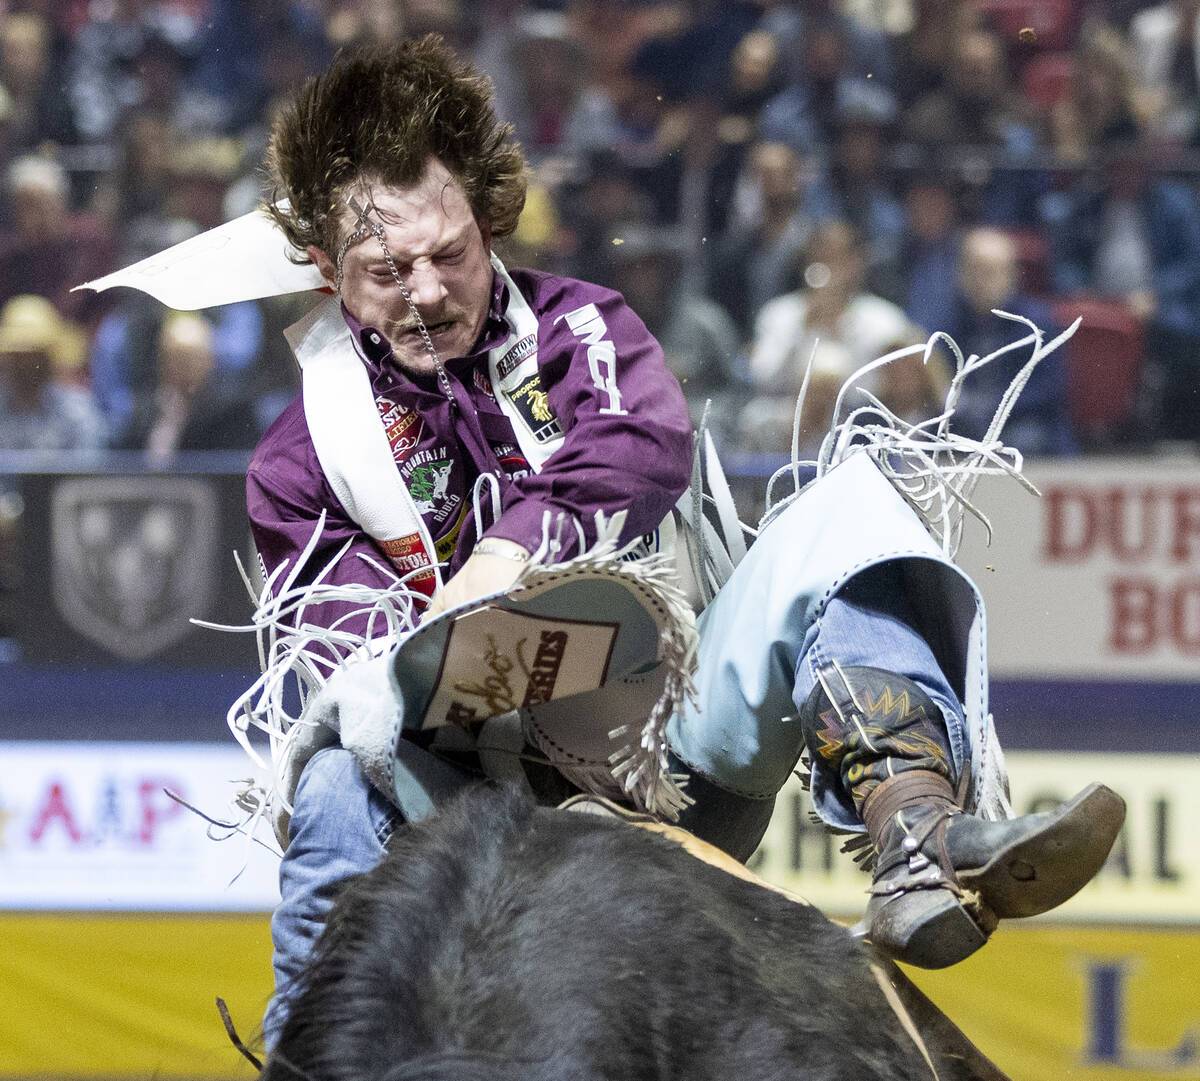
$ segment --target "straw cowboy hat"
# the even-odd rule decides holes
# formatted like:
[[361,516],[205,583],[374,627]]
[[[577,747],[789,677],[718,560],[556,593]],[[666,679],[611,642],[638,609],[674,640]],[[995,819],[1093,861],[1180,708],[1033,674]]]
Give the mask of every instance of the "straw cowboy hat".
[[82,330],[62,317],[52,302],[43,297],[34,295],[20,295],[9,300],[0,311],[0,356],[18,354],[40,354],[47,357],[57,372],[76,372],[83,364],[86,352],[85,336]]

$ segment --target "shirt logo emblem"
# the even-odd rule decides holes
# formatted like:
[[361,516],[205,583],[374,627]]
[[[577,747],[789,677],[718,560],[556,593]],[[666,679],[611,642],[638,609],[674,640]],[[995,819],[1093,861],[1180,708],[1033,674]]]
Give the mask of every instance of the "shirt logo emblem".
[[545,443],[561,435],[562,428],[550,405],[547,393],[542,388],[539,375],[536,373],[510,391],[505,391],[506,395],[518,411],[522,419],[538,443]]

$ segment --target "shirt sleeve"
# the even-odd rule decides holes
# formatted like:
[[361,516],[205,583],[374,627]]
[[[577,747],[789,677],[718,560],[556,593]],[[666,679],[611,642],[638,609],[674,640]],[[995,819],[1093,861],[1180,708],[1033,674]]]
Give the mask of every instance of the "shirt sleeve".
[[[379,589],[395,582],[385,555],[361,528],[349,518],[321,472],[314,453],[301,466],[291,455],[255,455],[247,474],[247,506],[252,534],[266,578],[278,573],[273,593],[278,594],[282,582],[291,576],[316,531],[321,531],[315,547],[296,574],[294,585],[309,585],[320,575],[322,581],[337,585],[358,584]],[[342,602],[328,602],[309,606],[302,612],[302,622],[328,628],[337,623],[339,628],[362,636],[368,632],[366,617],[347,618],[356,606]],[[321,523],[321,508],[325,508],[325,521]]]
[[[688,485],[691,471],[692,433],[688,410],[680,386],[667,367],[660,345],[618,293],[565,279],[547,279],[533,305],[540,314],[539,363],[543,388],[564,432],[563,442],[538,472],[521,478],[509,488],[502,515],[486,534],[509,539],[534,551],[542,541],[544,517],[562,515],[581,524],[587,544],[595,540],[595,513],[628,512],[621,538],[624,543],[655,530]],[[569,557],[578,549],[576,530],[568,524],[560,534],[564,545],[559,558]]]

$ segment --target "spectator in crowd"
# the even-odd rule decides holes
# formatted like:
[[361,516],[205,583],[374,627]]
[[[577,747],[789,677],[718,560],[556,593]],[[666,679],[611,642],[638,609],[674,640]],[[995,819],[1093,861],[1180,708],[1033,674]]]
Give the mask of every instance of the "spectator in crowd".
[[83,331],[64,320],[51,302],[42,296],[20,295],[9,299],[0,310],[0,450],[95,450],[104,446],[106,439],[105,423],[90,393],[79,377],[86,353]]
[[565,158],[570,165],[612,143],[615,133],[616,117],[612,100],[590,84],[580,44],[572,38],[569,20],[560,12],[536,10],[518,13],[510,53],[505,59],[513,86],[505,119],[514,125],[516,135],[535,169],[547,157]]
[[612,133],[612,147],[652,206],[655,222],[665,225],[676,224],[683,167],[683,147],[687,132],[687,113],[679,102],[669,97],[653,66],[634,63],[614,100],[614,123]]
[[648,224],[654,220],[654,209],[651,200],[639,186],[633,170],[612,151],[604,151],[590,156],[582,174],[564,187],[563,208],[566,229],[572,240],[567,242],[566,273],[590,281],[602,276],[608,267],[611,247],[621,228],[632,223]]
[[217,369],[214,326],[202,313],[174,312],[163,318],[156,339],[157,378],[153,395],[143,395],[113,445],[121,449],[143,449],[154,462],[163,463],[179,450],[224,450],[252,448],[260,435],[254,401],[234,373]]
[[[404,34],[404,14],[400,5],[386,0],[330,0],[320,7],[324,18],[324,39],[332,49],[377,44],[396,39]],[[499,23],[505,27],[511,19],[512,11],[519,7],[519,3],[508,2],[499,13]],[[489,6],[500,7],[499,3]]]
[[332,52],[325,36],[325,29],[316,6],[292,0],[257,0],[253,3],[243,3],[238,0],[212,0],[213,13],[199,44],[193,85],[219,107],[213,122],[220,131],[233,135],[260,121],[262,114],[284,89],[296,84],[324,64]]
[[114,244],[110,232],[96,219],[86,214],[70,212],[68,179],[63,168],[49,159],[26,155],[15,160],[7,171],[7,185],[13,216],[12,228],[0,237],[0,302],[22,293],[32,293],[46,297],[65,318],[83,323],[97,317],[107,304],[95,294],[70,291],[80,283],[98,277],[112,269]]
[[876,110],[894,110],[894,99],[884,79],[868,78],[855,71],[845,23],[840,19],[827,15],[805,19],[801,43],[802,59],[800,71],[787,88],[765,105],[761,117],[763,138],[785,143],[802,155],[815,155],[822,159],[833,141],[841,112],[850,101],[870,101]]
[[707,92],[693,95],[688,102],[690,124],[683,146],[685,166],[681,187],[680,223],[707,239],[723,234],[728,224],[738,178],[743,173],[750,150],[757,142],[760,114],[764,104],[782,90],[780,52],[774,36],[757,29],[742,36]]
[[[152,66],[172,52],[174,61],[194,56],[199,46],[199,27],[196,19],[180,5],[151,3],[146,0],[116,0],[99,8],[77,32],[65,79],[81,136],[86,141],[104,141],[112,136],[124,111],[132,107],[153,102],[145,82],[139,61],[150,60]],[[241,52],[251,43],[244,42]]]
[[[243,302],[208,310],[195,317],[206,325],[164,318],[161,305],[138,295],[123,298],[119,306],[102,320],[94,336],[91,364],[96,396],[109,420],[116,448],[146,448],[155,419],[168,418],[177,429],[178,446],[184,449],[249,449],[263,429],[252,404],[259,385],[258,359],[262,350],[263,314],[255,302]],[[243,421],[245,402],[256,419]],[[201,429],[210,420],[214,430],[206,435]]]
[[620,291],[662,347],[668,366],[680,381],[694,422],[698,424],[707,402],[712,401],[711,426],[718,440],[727,435],[744,380],[740,376],[741,342],[731,318],[718,304],[689,290],[682,274],[685,251],[683,238],[678,231],[634,225],[618,230],[620,244],[612,248],[612,269],[605,283]]
[[673,3],[643,4],[633,0],[567,0],[564,6],[571,23],[573,38],[581,44],[594,84],[615,102],[621,97],[638,52],[645,43],[657,37],[663,37],[682,29],[687,15],[682,5]]
[[1168,0],[1145,8],[1132,17],[1129,26],[1134,71],[1141,102],[1147,118],[1157,136],[1176,143],[1200,144],[1200,125],[1197,120],[1200,103],[1200,52],[1196,49],[1200,35],[1200,0]]
[[[124,114],[119,127],[115,167],[98,189],[92,204],[97,213],[113,223],[116,235],[127,245],[131,235],[146,228],[146,223],[167,217],[172,175],[172,155],[176,142],[176,135],[169,119],[160,113],[149,109],[132,109]],[[148,246],[142,254],[151,255],[155,249]]]
[[756,390],[742,408],[737,419],[737,445],[740,450],[756,453],[777,455],[791,452],[795,432],[797,460],[810,461],[815,459],[822,441],[831,428],[836,402],[848,372],[853,369],[853,362],[846,344],[833,340],[813,339],[804,364],[809,377],[802,404],[798,397],[803,381],[803,373],[793,381],[781,380],[763,389]]
[[[819,226],[807,247],[801,273],[801,288],[770,300],[758,314],[749,359],[749,375],[756,394],[794,396],[800,387],[811,357],[823,381],[839,384],[860,368],[896,348],[916,342],[920,336],[903,311],[890,302],[864,291],[866,256],[864,243],[854,228],[846,222],[836,221]],[[879,389],[879,374],[873,373],[858,385],[873,392]],[[814,359],[816,343],[821,343],[821,350]]]
[[721,72],[726,70],[736,46],[754,27],[761,17],[757,5],[752,3],[729,3],[722,0],[686,0],[682,3],[660,5],[665,12],[674,8],[675,21],[654,33],[638,48],[630,68],[658,85],[667,99],[677,103],[702,93],[712,93]]
[[904,74],[897,82],[895,89],[902,105],[906,108],[929,93],[938,89],[954,63],[955,49],[966,33],[978,29],[981,24],[981,8],[972,0],[911,0],[911,25],[893,41],[897,70]]
[[948,171],[922,170],[914,173],[907,180],[904,197],[905,229],[896,261],[888,270],[885,287],[878,290],[882,295],[899,303],[914,323],[928,334],[940,329],[944,314],[953,308],[957,287],[957,267],[960,244],[960,183]]
[[1117,30],[1097,22],[1082,36],[1073,53],[1070,90],[1067,96],[1055,104],[1050,113],[1055,152],[1061,164],[1076,164],[1088,162],[1110,142],[1136,139],[1139,133],[1128,47]]
[[7,141],[10,150],[21,151],[35,150],[47,143],[71,146],[77,139],[74,116],[59,73],[52,67],[52,44],[51,29],[43,17],[34,12],[5,14],[0,21],[0,84],[8,100]]
[[1003,43],[996,34],[983,30],[971,30],[958,37],[941,84],[923,95],[905,112],[902,136],[907,143],[947,158],[970,150],[978,160],[977,168],[983,172],[978,213],[985,223],[1012,225],[1030,223],[1036,215],[1037,201],[1045,186],[1045,178],[1032,169],[1041,141],[1040,125],[1033,108],[1018,95],[1008,73]]
[[871,78],[892,91],[896,86],[895,66],[891,44],[884,32],[856,16],[841,10],[844,6],[833,0],[808,0],[804,3],[762,3],[765,10],[757,27],[770,34],[778,41],[781,52],[787,61],[785,75],[792,82],[805,79],[804,40],[828,26],[840,41],[845,43],[845,60],[850,74],[858,78]]
[[[1008,232],[979,226],[964,233],[958,264],[958,288],[954,303],[943,315],[937,329],[948,333],[966,355],[986,356],[1029,333],[1027,327],[992,314],[996,309],[1027,318],[1052,338],[1058,331],[1048,304],[1019,291],[1017,246]],[[1057,351],[1037,364],[1004,429],[1004,439],[1029,455],[1057,455],[1074,453],[1076,446],[1067,409],[1066,374],[1061,351]],[[1028,349],[1007,353],[978,370],[963,382],[951,430],[976,440],[984,435],[1008,386],[1029,358]]]
[[796,263],[812,233],[812,221],[805,202],[807,177],[795,152],[783,143],[759,143],[750,152],[742,207],[731,222],[728,232],[713,246],[709,268],[709,293],[733,318],[741,333],[748,337],[757,312],[768,300],[786,291],[794,280]]
[[892,190],[890,164],[887,154],[887,128],[895,116],[889,104],[869,99],[859,101],[850,98],[841,107],[827,180],[816,199],[822,218],[847,220],[861,234],[866,245],[868,274],[895,259],[904,229],[904,210]]
[[1200,439],[1200,415],[1196,395],[1200,338],[1200,201],[1190,185],[1151,172],[1151,148],[1141,141],[1110,146],[1100,175],[1085,175],[1070,191],[1048,204],[1052,285],[1058,293],[1090,292],[1126,302],[1143,323],[1146,335],[1147,382],[1143,425],[1146,438]]
[[912,424],[922,423],[940,414],[944,408],[950,381],[949,367],[941,353],[933,352],[928,357],[918,354],[896,359],[880,370],[877,395],[883,404],[900,420]]

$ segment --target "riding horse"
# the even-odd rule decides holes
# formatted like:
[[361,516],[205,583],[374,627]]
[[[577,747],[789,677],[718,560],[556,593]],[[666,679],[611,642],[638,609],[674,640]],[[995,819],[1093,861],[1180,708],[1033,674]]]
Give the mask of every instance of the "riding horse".
[[1004,1077],[896,968],[815,908],[753,879],[750,873],[667,832],[636,828],[618,815],[541,807],[516,790],[479,786],[459,796],[429,819],[396,833],[381,864],[344,887],[302,980],[285,1025],[260,1077],[265,1079],[427,1081],[601,1081],[712,1081],[808,1078],[826,1081],[1003,1081]]

